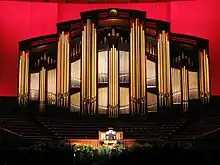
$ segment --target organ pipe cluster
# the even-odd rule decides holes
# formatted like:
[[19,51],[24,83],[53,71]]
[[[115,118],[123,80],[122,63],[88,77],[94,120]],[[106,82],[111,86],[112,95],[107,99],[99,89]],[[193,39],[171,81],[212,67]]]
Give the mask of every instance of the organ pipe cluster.
[[96,112],[96,84],[97,64],[96,35],[96,31],[94,23],[92,23],[91,19],[87,19],[83,28],[82,35],[82,76],[81,93],[81,97],[82,101],[81,103],[82,113],[95,114]]
[[145,35],[143,27],[143,25],[141,24],[139,19],[135,19],[132,23],[131,29],[130,32],[130,73],[131,81],[130,79],[131,85],[130,84],[131,90],[131,112],[134,114],[145,114],[146,112],[146,86],[145,79],[146,81],[145,74]]
[[57,106],[62,107],[68,107],[69,103],[69,49],[70,51],[69,42],[69,33],[66,33],[66,35],[64,31],[59,35],[58,47],[57,54]]
[[29,88],[28,90],[29,80],[29,52],[22,51],[20,52],[19,67],[19,78],[18,95],[18,103],[21,104],[27,104],[28,100],[28,94]]
[[168,107],[171,105],[171,101],[170,78],[170,48],[169,44],[168,33],[167,32],[163,30],[161,34],[159,34],[159,37],[157,45],[158,45],[158,86],[159,94],[159,106],[164,107]]
[[200,51],[199,54],[199,65],[200,69],[198,70],[200,70],[199,74],[200,78],[200,96],[202,100],[203,103],[208,103],[210,100],[210,84],[209,80],[210,82],[209,71],[209,61],[208,57],[207,50],[203,49],[205,50]]
[[191,105],[192,101],[200,99],[203,104],[208,104],[210,100],[210,79],[208,41],[204,39],[178,34],[170,33],[170,24],[166,22],[146,19],[146,13],[141,11],[116,9],[107,9],[81,13],[82,19],[71,22],[58,23],[58,33],[52,36],[45,36],[20,42],[19,59],[19,68],[18,101],[20,105],[28,105],[29,101],[39,103],[40,111],[44,110],[52,105],[85,115],[107,115],[110,117],[117,117],[124,114],[137,115],[144,115],[149,112],[154,112],[176,106],[180,106],[183,111],[187,111]]

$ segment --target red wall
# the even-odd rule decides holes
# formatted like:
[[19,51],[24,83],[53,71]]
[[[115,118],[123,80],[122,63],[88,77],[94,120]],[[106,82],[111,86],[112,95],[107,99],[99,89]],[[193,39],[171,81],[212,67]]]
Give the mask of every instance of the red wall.
[[56,33],[56,23],[80,18],[80,12],[95,9],[108,8],[112,7],[134,9],[143,10],[147,12],[147,17],[160,20],[171,21],[171,30],[174,32],[200,36],[212,40],[210,41],[211,61],[211,68],[212,94],[216,95],[220,95],[220,86],[218,86],[218,67],[220,70],[220,61],[217,59],[220,52],[217,45],[220,36],[216,33],[218,28],[220,28],[220,20],[216,13],[218,0],[198,0],[194,1],[175,2],[167,3],[159,3],[137,4],[97,5],[91,5],[85,4],[81,5],[69,4],[22,2],[16,2],[0,1],[0,66],[1,70],[0,75],[0,96],[17,96],[18,62],[18,42],[25,39],[47,34]]

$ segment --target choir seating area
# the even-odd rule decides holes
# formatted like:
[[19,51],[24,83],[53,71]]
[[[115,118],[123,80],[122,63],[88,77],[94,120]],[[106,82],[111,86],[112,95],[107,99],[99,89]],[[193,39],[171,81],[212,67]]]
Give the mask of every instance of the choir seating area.
[[22,139],[33,140],[33,141],[42,140],[69,139],[98,139],[98,131],[106,131],[109,127],[113,127],[115,131],[123,131],[124,135],[124,139],[136,139],[142,141],[152,141],[165,140],[172,141],[191,140],[200,138],[201,136],[205,137],[205,136],[213,131],[220,129],[220,116],[215,114],[213,115],[204,115],[196,118],[184,117],[178,117],[170,119],[153,119],[142,121],[117,120],[105,119],[100,120],[92,119],[82,119],[80,118],[76,119],[64,117],[51,117],[53,116],[36,117],[30,118],[29,116],[12,114],[0,113],[1,128],[6,129],[15,133],[19,134]]
[[35,141],[42,140],[51,140],[53,137],[44,130],[45,129],[40,128],[40,126],[35,120],[23,115],[17,115],[1,113],[0,116],[1,124],[1,128],[9,131],[21,137],[21,139],[26,140],[37,140]]
[[175,140],[189,140],[199,138],[213,132],[214,131],[220,128],[220,118],[219,116],[215,116],[211,115],[211,116],[204,117],[200,117],[196,120],[194,120],[188,123],[183,127],[172,135],[172,139]]
[[73,120],[57,119],[49,117],[37,117],[38,121],[42,123],[46,127],[56,136],[61,138],[84,139],[98,139],[98,131],[102,131],[107,129],[109,127],[113,127],[117,131],[124,131],[124,139],[133,139],[149,141],[167,139],[176,131],[182,127],[186,123],[187,119],[168,120],[160,121],[155,121],[135,122],[109,121],[93,121]]

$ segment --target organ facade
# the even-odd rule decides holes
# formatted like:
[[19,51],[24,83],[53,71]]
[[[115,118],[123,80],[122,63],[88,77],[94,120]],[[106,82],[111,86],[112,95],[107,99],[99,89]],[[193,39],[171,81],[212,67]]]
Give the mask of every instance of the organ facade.
[[146,13],[142,11],[118,9],[106,9],[85,12],[81,13],[81,19],[57,24],[57,34],[49,35],[23,41],[19,42],[19,72],[18,101],[20,105],[27,105],[31,103],[37,104],[42,111],[50,107],[56,107],[65,108],[74,113],[79,113],[83,115],[105,115],[111,117],[117,117],[121,115],[145,115],[149,112],[156,112],[167,108],[178,107],[184,111],[188,111],[194,103],[208,104],[210,99],[209,52],[209,41],[200,38],[178,34],[174,34],[170,32],[170,23],[146,18]]

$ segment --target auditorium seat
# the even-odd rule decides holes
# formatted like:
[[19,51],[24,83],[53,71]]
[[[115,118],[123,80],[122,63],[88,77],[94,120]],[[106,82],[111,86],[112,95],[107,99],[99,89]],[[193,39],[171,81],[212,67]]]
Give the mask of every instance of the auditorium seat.
[[201,117],[198,119],[194,121],[193,121],[187,125],[183,128],[179,130],[179,131],[172,135],[172,139],[174,140],[185,139],[193,139],[198,138],[206,134],[219,128],[220,128],[220,117],[216,117],[213,116],[209,117]]
[[154,121],[135,122],[131,123],[131,122],[120,121],[120,120],[116,121],[106,120],[107,121],[85,120],[61,119],[50,117],[38,117],[37,120],[50,130],[55,136],[58,136],[63,138],[67,138],[98,139],[98,131],[106,131],[108,127],[112,127],[116,130],[123,131],[125,139],[130,139],[149,140],[157,140],[164,139],[168,138],[185,123],[185,120],[181,119],[174,120]]
[[29,118],[25,116],[16,115],[6,114],[4,113],[3,115],[1,112],[0,116],[1,122],[1,127],[4,129],[11,131],[20,135],[22,139],[39,139],[37,140],[44,139],[51,139],[52,137],[43,133],[35,121],[35,120]]

